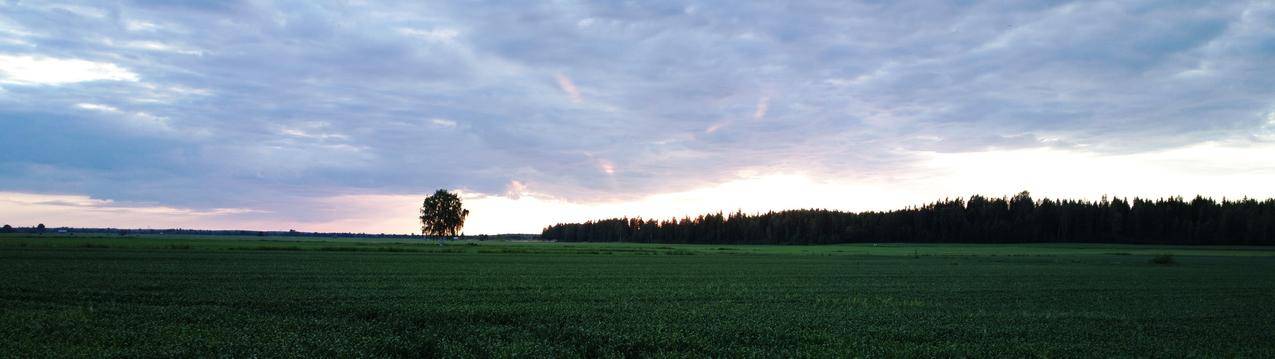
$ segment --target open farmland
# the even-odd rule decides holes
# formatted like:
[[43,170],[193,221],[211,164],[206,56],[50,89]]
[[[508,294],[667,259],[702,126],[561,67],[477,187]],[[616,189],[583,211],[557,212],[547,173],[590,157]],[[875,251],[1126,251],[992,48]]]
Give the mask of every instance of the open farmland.
[[[912,245],[730,246],[469,242],[444,245],[407,241],[301,240],[201,237],[0,236],[0,356],[361,356],[509,356],[760,355],[779,356],[910,355],[933,356],[1275,356],[1275,251],[1263,248],[1100,245]],[[1161,253],[1174,253],[1173,264],[1155,265],[1149,259]]]

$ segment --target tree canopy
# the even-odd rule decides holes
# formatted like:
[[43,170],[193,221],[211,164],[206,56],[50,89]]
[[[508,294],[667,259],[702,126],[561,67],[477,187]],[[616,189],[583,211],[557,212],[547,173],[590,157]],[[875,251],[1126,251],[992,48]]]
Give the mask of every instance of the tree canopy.
[[455,194],[440,188],[432,195],[425,198],[420,211],[420,219],[422,227],[422,234],[426,236],[455,236],[459,234],[469,213],[463,206],[462,200]]
[[1247,199],[1218,201],[1198,196],[1189,201],[1176,197],[1156,200],[1115,198],[1096,201],[1053,199],[1034,200],[1026,191],[1009,198],[992,198],[975,195],[967,199],[947,199],[922,206],[883,212],[847,212],[828,210],[795,210],[755,214],[733,213],[725,215],[718,213],[668,220],[648,220],[640,218],[621,218],[553,225],[544,229],[541,238],[563,241],[688,243],[819,244],[869,242],[976,243],[1085,242],[1120,243],[1275,245],[1275,199],[1259,200]]

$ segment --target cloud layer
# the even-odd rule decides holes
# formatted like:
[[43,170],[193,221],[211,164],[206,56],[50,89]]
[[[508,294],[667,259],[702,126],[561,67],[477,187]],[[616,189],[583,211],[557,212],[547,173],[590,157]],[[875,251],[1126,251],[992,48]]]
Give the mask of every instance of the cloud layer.
[[[137,1],[90,5],[50,2],[0,2],[0,191],[83,196],[209,213],[219,208],[251,208],[254,223],[347,223],[352,213],[313,209],[333,199],[413,197],[440,188],[459,188],[476,195],[533,194],[565,203],[637,201],[664,193],[692,191],[762,174],[795,173],[850,183],[932,174],[934,158],[992,151],[1070,151],[1095,156],[1130,156],[1219,143],[1236,148],[1261,148],[1275,140],[1275,6],[1267,1],[1204,2],[994,2],[926,3],[887,2],[678,3],[402,4],[231,1],[205,4]],[[1218,152],[1228,156],[1256,155],[1260,152]],[[1246,176],[1242,166],[1222,175]]]

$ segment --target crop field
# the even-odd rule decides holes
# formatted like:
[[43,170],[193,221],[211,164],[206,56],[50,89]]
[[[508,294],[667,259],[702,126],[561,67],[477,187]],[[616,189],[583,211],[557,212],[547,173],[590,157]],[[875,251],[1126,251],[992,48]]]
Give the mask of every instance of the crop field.
[[639,356],[1217,356],[1273,357],[1275,352],[1275,253],[1270,247],[1184,247],[1077,244],[1021,245],[946,245],[716,246],[640,244],[473,242],[434,243],[426,241],[218,237],[0,235],[0,357],[122,356],[339,357],[465,356],[600,357]]

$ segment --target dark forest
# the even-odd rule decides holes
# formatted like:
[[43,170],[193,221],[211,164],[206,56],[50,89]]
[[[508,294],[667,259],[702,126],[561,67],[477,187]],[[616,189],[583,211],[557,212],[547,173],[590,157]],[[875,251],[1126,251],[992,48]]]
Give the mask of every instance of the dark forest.
[[1198,196],[1189,201],[1176,197],[1152,200],[1142,199],[1104,198],[1098,201],[1055,199],[1034,200],[1027,191],[1011,197],[994,198],[975,195],[969,198],[946,199],[922,206],[882,212],[850,212],[816,209],[778,211],[761,214],[718,213],[668,220],[648,220],[640,218],[619,218],[549,226],[541,232],[544,239],[568,242],[622,242],[712,244],[822,244],[845,243],[1023,243],[1059,242],[1263,245],[1275,244],[1275,199],[1258,200],[1248,199],[1218,201]]

